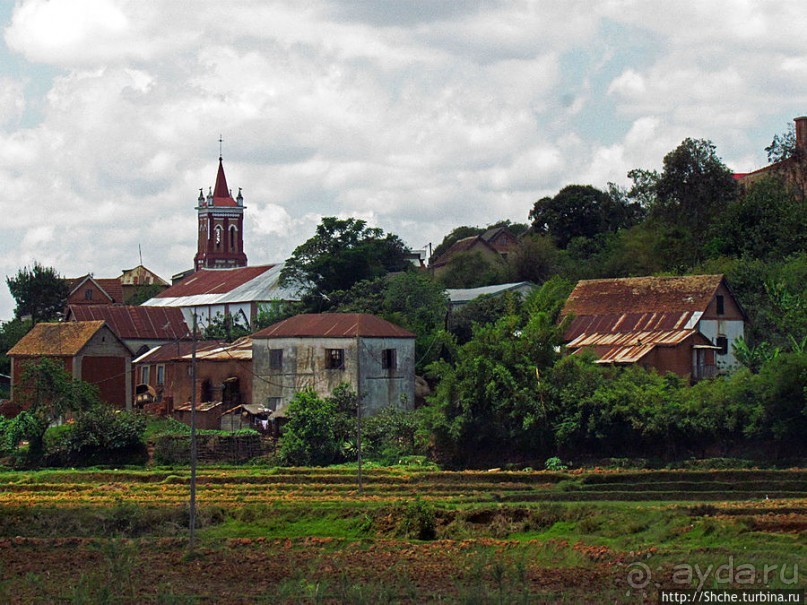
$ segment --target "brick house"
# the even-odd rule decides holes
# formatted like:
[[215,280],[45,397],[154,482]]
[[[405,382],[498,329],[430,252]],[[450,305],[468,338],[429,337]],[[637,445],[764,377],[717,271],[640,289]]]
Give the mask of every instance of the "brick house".
[[130,410],[132,406],[131,353],[126,346],[103,321],[38,323],[7,354],[11,359],[11,397],[20,396],[20,390],[27,388],[23,379],[25,366],[44,358],[50,358],[61,362],[66,370],[75,379],[97,385],[102,400],[120,408]]
[[742,186],[748,186],[764,178],[771,176],[781,177],[807,196],[807,116],[802,116],[794,119],[795,127],[795,148],[793,156],[748,173],[734,173],[734,178]]
[[295,393],[306,388],[312,388],[321,396],[328,396],[342,383],[348,384],[359,396],[365,414],[373,414],[384,407],[402,404],[411,409],[415,400],[414,349],[415,335],[381,318],[368,314],[348,313],[300,314],[253,334],[253,368],[255,375],[253,390],[254,403],[261,403],[281,415]]
[[722,275],[697,275],[678,277],[652,277],[586,280],[578,282],[562,310],[561,318],[571,318],[563,337],[567,350],[573,354],[588,349],[596,354],[598,363],[633,364],[656,369],[661,373],[670,372],[696,380],[734,369],[739,365],[732,351],[732,344],[743,335],[747,317]]
[[[133,361],[136,395],[136,406],[147,411],[171,415],[190,405],[193,391],[191,370],[193,342],[177,341],[150,350]],[[247,404],[252,402],[253,377],[252,372],[252,341],[248,336],[231,343],[212,341],[198,342],[196,356],[196,399],[199,405],[223,403],[218,412],[223,412],[239,404]],[[208,412],[218,406],[204,405]]]

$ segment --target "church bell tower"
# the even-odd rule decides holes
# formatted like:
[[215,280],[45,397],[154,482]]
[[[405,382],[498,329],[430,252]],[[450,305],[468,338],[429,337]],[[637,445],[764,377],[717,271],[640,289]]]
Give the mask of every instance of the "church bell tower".
[[243,216],[244,210],[243,199],[240,187],[237,196],[234,200],[231,192],[228,188],[223,167],[222,157],[220,156],[215,186],[206,196],[200,191],[196,208],[198,215],[198,239],[197,252],[194,258],[194,269],[221,269],[247,266],[247,258],[243,248]]

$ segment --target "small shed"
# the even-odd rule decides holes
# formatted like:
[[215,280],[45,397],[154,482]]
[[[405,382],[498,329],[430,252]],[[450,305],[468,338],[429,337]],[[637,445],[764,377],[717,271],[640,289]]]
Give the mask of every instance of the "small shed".
[[[224,403],[220,401],[217,402],[205,402],[196,404],[196,416],[195,423],[197,429],[210,430],[221,430],[221,417],[224,411]],[[192,404],[188,402],[174,408],[173,415],[174,419],[191,427]]]

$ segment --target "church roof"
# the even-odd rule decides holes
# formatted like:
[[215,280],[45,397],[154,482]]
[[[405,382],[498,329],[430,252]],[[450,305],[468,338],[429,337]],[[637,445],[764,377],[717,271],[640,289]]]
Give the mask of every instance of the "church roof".
[[227,184],[226,177],[224,172],[222,159],[220,156],[219,160],[219,164],[215,186],[213,192],[213,206],[236,206],[238,205],[234,199],[233,199]]

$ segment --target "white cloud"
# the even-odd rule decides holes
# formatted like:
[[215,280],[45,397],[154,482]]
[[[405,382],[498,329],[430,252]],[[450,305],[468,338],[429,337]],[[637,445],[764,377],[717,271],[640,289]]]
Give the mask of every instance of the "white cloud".
[[[607,180],[624,181],[627,169],[660,167],[662,157],[686,136],[715,139],[719,152],[739,168],[763,163],[763,147],[793,116],[807,113],[806,12],[795,0],[650,3],[637,0],[541,2],[360,3],[334,0],[306,3],[258,0],[173,2],[123,0],[19,0],[3,33],[18,70],[0,79],[0,180],[4,188],[0,212],[11,219],[0,226],[0,272],[11,274],[34,259],[54,264],[63,274],[113,276],[137,262],[137,245],[141,244],[145,263],[164,277],[190,267],[195,249],[196,195],[214,183],[219,133],[230,187],[243,187],[246,201],[246,251],[251,263],[280,261],[311,234],[322,215],[364,217],[415,246],[437,241],[459,224],[484,225],[503,218],[524,221],[534,200],[574,182],[604,187]],[[0,319],[10,315],[10,299],[0,291]],[[58,67],[45,73],[36,63]]]

